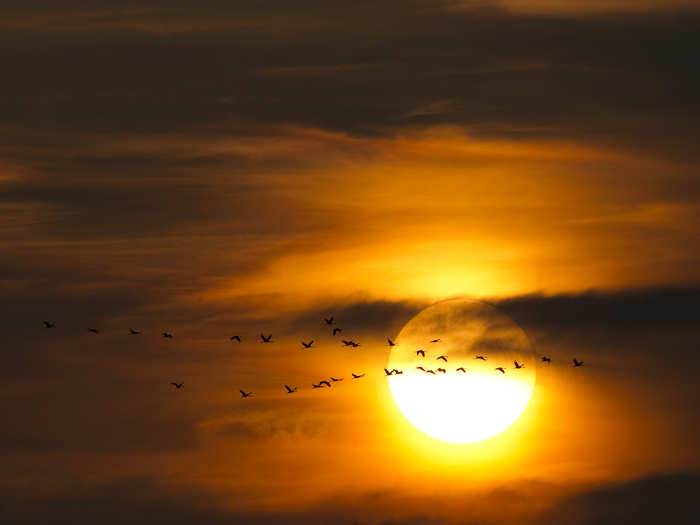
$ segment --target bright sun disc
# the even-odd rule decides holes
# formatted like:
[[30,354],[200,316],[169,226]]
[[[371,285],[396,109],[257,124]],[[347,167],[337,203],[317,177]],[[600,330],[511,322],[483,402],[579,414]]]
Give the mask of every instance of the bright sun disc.
[[[389,384],[392,395],[400,411],[415,427],[434,438],[453,443],[466,443],[484,440],[503,432],[515,422],[527,406],[532,394],[535,382],[535,360],[527,337],[514,321],[494,307],[478,301],[460,299],[445,301],[428,307],[408,322],[400,332],[391,353],[388,369],[402,370],[403,374],[389,376]],[[433,371],[435,375],[416,369],[417,365]],[[420,349],[424,350],[425,358],[415,353]],[[447,358],[447,362],[437,358],[442,355]],[[467,369],[465,373],[456,370],[461,367]],[[496,367],[502,367],[506,373],[499,372]],[[429,341],[437,338],[441,341],[433,343]],[[516,368],[515,361],[524,368]],[[482,355],[486,360],[476,359]],[[446,369],[444,374],[438,368]]]

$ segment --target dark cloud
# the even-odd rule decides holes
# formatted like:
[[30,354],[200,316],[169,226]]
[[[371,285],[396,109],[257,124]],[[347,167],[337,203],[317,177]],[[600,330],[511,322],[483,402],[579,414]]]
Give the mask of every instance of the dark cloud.
[[577,494],[556,504],[541,520],[541,524],[600,525],[610,525],[624,523],[632,523],[639,525],[665,523],[676,525],[695,524],[700,520],[700,505],[696,497],[700,489],[700,473],[679,473],[679,474],[661,475],[603,487],[581,494]]

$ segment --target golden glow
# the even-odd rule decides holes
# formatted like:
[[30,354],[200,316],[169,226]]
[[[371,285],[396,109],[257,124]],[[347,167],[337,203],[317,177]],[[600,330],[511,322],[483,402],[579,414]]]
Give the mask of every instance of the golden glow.
[[[526,336],[514,322],[491,306],[481,302],[466,300],[450,300],[429,307],[412,319],[400,332],[387,368],[401,370],[404,374],[389,376],[389,383],[392,395],[400,411],[415,427],[434,438],[453,443],[475,442],[490,438],[506,430],[524,411],[532,395],[535,381],[535,363]],[[425,357],[415,354],[418,349],[425,350]],[[515,360],[525,368],[515,369]],[[417,365],[436,374],[418,370]],[[438,336],[441,340],[436,343],[429,342]],[[475,359],[477,355],[484,356],[486,360]],[[438,356],[446,356],[447,362],[440,360]],[[505,373],[500,372],[496,367],[503,367]],[[462,366],[467,372],[458,371]]]

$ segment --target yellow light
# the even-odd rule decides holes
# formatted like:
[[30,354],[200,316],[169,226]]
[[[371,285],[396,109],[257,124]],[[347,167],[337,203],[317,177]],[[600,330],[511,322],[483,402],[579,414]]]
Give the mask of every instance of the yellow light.
[[[503,432],[522,414],[529,402],[534,388],[536,362],[524,332],[511,320],[492,306],[477,301],[463,300],[450,300],[429,307],[412,319],[401,331],[391,355],[388,368],[400,370],[402,374],[389,376],[389,384],[393,398],[400,411],[415,427],[434,438],[453,443],[464,443],[484,440]],[[425,350],[425,358],[415,353],[420,349]],[[416,369],[417,365],[436,374]],[[442,355],[448,358],[447,362],[437,358]],[[430,343],[434,338],[441,338],[438,343]],[[505,373],[498,371],[496,367],[503,367]],[[456,371],[463,366],[467,372]],[[446,373],[438,372],[438,368],[444,368]],[[515,361],[524,368],[516,368]],[[487,360],[477,359],[478,354]]]

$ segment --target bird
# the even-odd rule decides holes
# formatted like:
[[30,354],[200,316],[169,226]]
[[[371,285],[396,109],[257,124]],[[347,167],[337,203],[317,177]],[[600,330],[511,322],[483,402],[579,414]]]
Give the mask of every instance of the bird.
[[421,366],[416,366],[416,369],[420,370],[424,372],[427,371]]
[[141,332],[132,328],[130,328],[130,335],[140,335],[141,333]]
[[431,369],[426,370],[425,372],[430,374],[435,375],[435,371]]
[[303,341],[302,340],[302,344],[304,348],[311,348],[314,342],[314,340],[312,340],[308,343],[307,343]]
[[174,386],[177,389],[183,388],[184,382],[179,383],[173,382],[169,383]]
[[477,359],[485,361],[487,360],[486,357],[485,357],[481,355],[478,355],[474,358]]
[[365,374],[359,374],[351,373],[353,379],[357,379],[365,376]]
[[241,340],[240,336],[236,335],[234,335],[230,337],[230,340],[233,341],[235,340],[239,342],[240,344]]
[[322,385],[320,384],[313,384],[312,382],[312,387],[316,389],[317,388],[322,388]]
[[443,355],[436,357],[437,360],[444,360],[442,361],[447,362],[447,357]]
[[514,362],[514,365],[517,370],[518,369],[524,368],[525,366],[524,364],[520,364],[516,359]]
[[342,332],[342,328],[336,327],[334,329],[333,327],[332,335],[335,336],[339,333]]
[[542,356],[541,360],[542,362],[551,363],[551,358],[544,356]]
[[433,343],[436,343],[441,341],[441,339],[439,338],[435,339],[434,339],[429,342]]
[[460,372],[466,373],[466,369],[464,367],[460,367],[456,369],[457,372],[462,371]]
[[89,328],[88,331],[89,332],[96,334],[100,333],[99,332],[99,330],[95,328]]
[[353,341],[351,341],[351,346],[355,348],[359,347],[360,345],[360,344]]
[[583,365],[583,362],[581,361],[579,361],[575,358],[573,358],[573,366],[575,367],[579,367]]
[[292,388],[289,386],[285,384],[284,386],[287,391],[288,395],[289,394],[293,393],[297,391],[297,387]]
[[499,371],[504,374],[505,374],[505,369],[502,367],[497,367],[493,370]]
[[164,338],[172,339],[173,337],[172,333],[164,332],[162,334],[163,339]]
[[353,341],[343,340],[341,340],[344,346],[351,346],[353,345]]
[[393,370],[391,372],[395,375],[399,375],[403,374],[403,371],[395,369],[391,369]]
[[344,378],[335,378],[331,376],[331,378],[330,378],[332,382],[336,382],[343,381]]
[[327,380],[323,380],[318,383],[321,385],[326,385],[327,387],[331,387],[331,383]]
[[443,368],[439,368],[438,367],[437,372],[442,372],[440,373],[446,374],[446,370]]
[[384,368],[385,374],[386,376],[390,376],[394,374],[394,370],[390,371],[386,368]]
[[247,393],[243,390],[242,389],[238,391],[240,391],[242,396],[240,397],[244,398],[251,397],[253,394],[253,392],[247,392]]
[[425,353],[424,350],[420,349],[416,351],[416,356],[421,355],[423,357],[425,357]]
[[268,335],[267,337],[263,334],[261,332],[260,336],[263,343],[267,343],[271,342],[272,334]]
[[396,345],[396,343],[395,343],[389,338],[387,338],[388,344],[388,346],[392,347]]
[[55,327],[55,323],[54,323],[47,321],[43,321],[45,328],[49,329]]
[[329,325],[333,325],[334,323],[334,317],[332,316],[328,318],[324,318],[325,322]]

